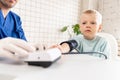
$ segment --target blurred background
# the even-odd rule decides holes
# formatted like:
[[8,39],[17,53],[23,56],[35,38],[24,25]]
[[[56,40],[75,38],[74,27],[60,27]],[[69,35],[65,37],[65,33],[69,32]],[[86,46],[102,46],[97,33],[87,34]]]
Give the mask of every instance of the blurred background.
[[63,26],[76,24],[79,23],[80,15],[83,10],[88,9],[95,9],[99,11],[102,14],[103,18],[103,28],[102,32],[106,32],[112,34],[116,39],[119,43],[120,35],[119,36],[120,32],[120,0],[19,0],[18,4],[12,10],[14,11],[21,16],[23,29],[24,29],[26,37],[29,42],[36,42],[50,45],[52,44],[59,43],[62,41],[69,39],[69,33],[67,32],[62,33],[60,30]]

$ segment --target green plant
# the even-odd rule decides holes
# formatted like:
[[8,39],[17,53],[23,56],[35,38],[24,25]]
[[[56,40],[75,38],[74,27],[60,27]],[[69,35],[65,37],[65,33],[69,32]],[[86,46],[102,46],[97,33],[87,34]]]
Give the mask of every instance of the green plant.
[[[76,35],[77,35],[81,34],[80,29],[79,31],[80,25],[78,24],[73,25],[71,26],[72,28],[73,33]],[[63,32],[68,31],[69,31],[69,34],[70,32],[68,29],[71,27],[69,26],[65,26],[59,31]],[[71,37],[71,34],[70,35]]]
[[81,34],[80,29],[80,25],[78,24],[74,24],[76,25],[72,25],[73,30],[76,35],[77,35]]

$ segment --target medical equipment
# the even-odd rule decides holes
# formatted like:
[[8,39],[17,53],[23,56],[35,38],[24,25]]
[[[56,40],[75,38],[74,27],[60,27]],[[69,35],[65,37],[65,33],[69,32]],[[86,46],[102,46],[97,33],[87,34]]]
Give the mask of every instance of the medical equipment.
[[[104,56],[105,59],[107,59],[107,55],[106,55],[101,52],[81,52],[75,48],[79,45],[78,44],[75,40],[68,40],[70,41],[65,41],[59,44],[62,45],[63,43],[67,43],[70,47],[70,49],[69,53],[63,53],[66,54],[93,54],[91,55],[96,54],[97,55],[98,54],[100,56]],[[74,48],[77,52],[71,52]]]
[[50,49],[42,51],[37,51],[33,53],[32,53],[26,58],[23,60],[26,62],[30,65],[42,66],[43,67],[48,67],[53,63],[59,59],[60,59],[61,55],[61,51],[57,48],[52,48],[54,49]]

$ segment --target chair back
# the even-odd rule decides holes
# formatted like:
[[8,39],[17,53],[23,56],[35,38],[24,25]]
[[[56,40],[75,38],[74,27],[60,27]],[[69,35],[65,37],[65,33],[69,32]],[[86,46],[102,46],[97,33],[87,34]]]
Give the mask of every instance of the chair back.
[[114,36],[108,33],[104,33],[102,32],[97,34],[100,36],[106,38],[106,39],[109,43],[111,48],[111,53],[110,58],[116,58],[118,55],[118,45],[117,41]]

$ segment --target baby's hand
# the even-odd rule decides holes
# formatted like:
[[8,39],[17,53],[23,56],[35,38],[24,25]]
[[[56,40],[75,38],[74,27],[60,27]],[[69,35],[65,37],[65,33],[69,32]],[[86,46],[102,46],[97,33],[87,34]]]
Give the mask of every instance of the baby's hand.
[[56,48],[60,45],[57,44],[55,45],[53,45],[48,48],[52,49],[50,48]]
[[61,45],[55,44],[57,45],[51,45],[53,46],[49,47],[49,49],[53,48],[57,48],[62,52],[60,53],[64,53],[65,50],[64,49]]

